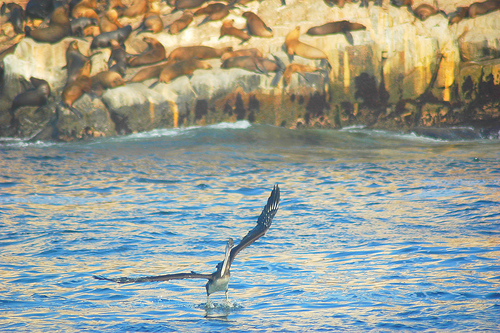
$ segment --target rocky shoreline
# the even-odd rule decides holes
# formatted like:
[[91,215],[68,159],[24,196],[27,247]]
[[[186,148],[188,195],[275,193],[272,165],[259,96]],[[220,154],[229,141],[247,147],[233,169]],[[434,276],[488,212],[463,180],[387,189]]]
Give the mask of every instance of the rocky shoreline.
[[[67,37],[55,44],[41,43],[26,37],[20,40],[12,54],[3,57],[4,70],[0,98],[0,137],[19,137],[28,139],[68,141],[128,134],[160,128],[211,124],[225,121],[248,120],[253,123],[268,124],[290,128],[338,128],[355,125],[398,131],[426,131],[432,133],[430,129],[463,126],[475,128],[479,136],[498,139],[500,126],[500,10],[449,25],[448,17],[438,13],[421,22],[406,6],[399,8],[385,2],[379,7],[370,2],[369,8],[361,8],[358,3],[347,3],[343,8],[326,6],[323,0],[306,2],[288,0],[284,7],[280,0],[252,1],[245,7],[232,9],[228,17],[238,26],[244,26],[242,12],[250,10],[259,15],[273,30],[273,38],[253,37],[241,45],[238,39],[226,36],[219,39],[221,21],[215,21],[197,26],[202,17],[197,17],[189,27],[176,35],[171,35],[167,30],[157,33],[132,34],[124,44],[128,53],[141,53],[146,46],[141,37],[152,36],[164,46],[168,54],[178,46],[203,45],[214,47],[257,48],[267,57],[277,56],[287,65],[291,63],[283,49],[284,37],[298,25],[304,30],[321,23],[348,19],[366,25],[366,30],[352,32],[353,45],[341,34],[322,36],[301,35],[300,40],[326,52],[330,66],[328,78],[320,71],[291,76],[288,86],[281,81],[275,88],[271,84],[274,75],[260,74],[237,68],[222,69],[220,59],[210,59],[211,70],[196,70],[191,77],[183,76],[168,83],[160,83],[151,88],[154,79],[107,89],[99,96],[84,94],[72,106],[82,113],[81,119],[67,108],[57,108],[66,79],[65,60],[66,49],[71,41],[77,40],[81,53],[89,54],[92,37],[79,38]],[[11,127],[11,104],[15,97],[30,86],[23,83],[31,77],[47,80],[52,92],[47,104],[40,107],[24,106],[14,111],[20,127],[14,132]],[[111,52],[110,48],[102,48],[92,59],[91,76],[107,69],[107,62]],[[166,26],[180,16],[179,12],[171,13],[171,8],[162,2],[160,10]],[[320,61],[294,56],[293,63],[320,67]],[[446,3],[443,10],[450,12],[460,5],[470,5],[472,1],[462,3]],[[123,24],[139,25],[140,20],[123,19]],[[140,69],[127,69],[126,81]]]

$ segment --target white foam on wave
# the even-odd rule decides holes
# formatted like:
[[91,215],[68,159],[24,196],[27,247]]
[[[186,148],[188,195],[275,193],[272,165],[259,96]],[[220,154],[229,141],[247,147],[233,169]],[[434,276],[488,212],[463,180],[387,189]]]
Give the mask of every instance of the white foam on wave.
[[246,120],[241,120],[233,123],[226,122],[222,122],[217,124],[211,125],[206,126],[210,128],[221,129],[246,129],[252,126],[250,122]]
[[473,137],[460,139],[459,131],[470,132],[470,133],[474,132],[474,128],[464,127],[451,127],[446,129],[452,131],[456,129],[457,133],[456,138],[451,131],[448,138],[444,132],[440,135],[438,131],[433,137],[429,131],[429,134],[419,133],[413,132],[405,133],[387,130],[375,129],[369,129],[362,125],[355,125],[340,129],[339,131],[351,133],[362,133],[371,136],[375,138],[380,137],[404,140],[416,142],[431,143],[439,143],[454,142],[469,141],[479,139]]
[[179,135],[179,134],[188,129],[189,128],[176,128],[172,129],[156,129],[149,131],[136,133],[128,135],[123,138],[127,139],[144,139],[151,138],[166,137]]
[[356,131],[364,129],[367,126],[361,125],[353,125],[351,126],[347,126],[340,129],[339,131],[345,131],[349,132],[352,131]]
[[25,148],[26,147],[47,147],[52,146],[57,144],[56,142],[42,141],[28,141],[31,139],[22,138],[0,137],[0,146],[13,147]]
[[184,134],[204,128],[217,129],[246,129],[252,126],[251,123],[245,120],[241,120],[233,123],[226,122],[222,122],[217,124],[202,126],[193,126],[177,128],[161,129],[156,129],[149,131],[136,133],[124,136],[110,138],[111,141],[117,140],[118,141],[139,140],[155,138],[167,137],[171,137],[180,135]]

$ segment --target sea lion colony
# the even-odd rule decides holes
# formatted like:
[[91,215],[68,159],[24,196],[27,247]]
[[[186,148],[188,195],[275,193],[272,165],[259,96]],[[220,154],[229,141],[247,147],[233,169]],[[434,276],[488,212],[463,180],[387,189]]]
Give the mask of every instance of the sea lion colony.
[[[139,34],[146,32],[152,34],[164,31],[174,34],[179,34],[195,21],[200,25],[213,21],[221,26],[219,38],[231,38],[242,44],[252,38],[269,38],[275,36],[273,31],[255,12],[245,10],[248,0],[234,0],[223,2],[200,0],[170,0],[165,3],[154,0],[124,0],[125,4],[120,0],[29,0],[24,9],[17,3],[4,2],[1,7],[1,16],[6,15],[16,34],[45,43],[57,43],[67,37],[91,39],[90,54],[85,56],[79,51],[77,39],[69,43],[67,54],[67,81],[61,92],[59,105],[69,108],[79,117],[82,113],[73,107],[73,103],[85,93],[100,95],[104,89],[113,88],[128,83],[155,79],[159,82],[168,82],[182,75],[192,75],[194,69],[211,69],[210,65],[199,61],[203,59],[220,58],[222,68],[237,67],[265,75],[272,71],[276,73],[271,85],[276,87],[284,73],[284,86],[288,84],[293,73],[302,74],[317,71],[328,78],[328,57],[322,50],[299,41],[300,27],[289,32],[284,39],[283,49],[289,57],[290,63],[287,67],[278,57],[263,57],[261,50],[251,49],[214,48],[198,45],[176,48],[168,55],[162,44],[152,37],[141,38]],[[467,18],[473,18],[500,8],[500,0],[490,0],[474,3],[467,7],[460,7],[454,12],[447,14],[429,4],[422,4],[413,8],[413,0],[391,0],[391,4],[398,7],[405,6],[421,21],[432,15],[441,14],[448,16],[450,25]],[[308,27],[307,34],[311,36],[320,36],[332,34],[344,34],[351,46],[354,42],[351,32],[367,29],[364,25],[344,20],[336,22],[325,22],[321,25]],[[91,57],[102,48],[108,48],[112,51],[108,64],[108,70],[90,77]],[[40,106],[46,104],[50,94],[50,86],[33,84],[33,88],[27,89],[32,97],[27,105]],[[130,38],[140,38],[149,46],[140,54],[129,54],[125,49],[125,42]],[[294,55],[306,58],[322,60],[319,67],[292,64]],[[353,0],[324,0],[325,8],[336,6],[341,8],[347,3],[358,2]],[[236,27],[233,20],[226,17],[231,13],[241,15],[246,21],[246,27]],[[177,19],[164,26],[165,16],[181,11]],[[139,70],[125,80],[129,67],[139,66]],[[11,112],[13,119],[15,110],[21,105],[17,97],[12,104]],[[130,18],[136,18],[136,27],[121,22],[130,22]],[[360,0],[360,7],[368,6],[368,0]],[[160,10],[160,6],[169,6],[172,10]],[[373,5],[380,5],[382,1],[376,0]],[[35,77],[30,82],[38,82]],[[38,25],[40,19],[45,21]],[[14,52],[11,46],[9,52]]]

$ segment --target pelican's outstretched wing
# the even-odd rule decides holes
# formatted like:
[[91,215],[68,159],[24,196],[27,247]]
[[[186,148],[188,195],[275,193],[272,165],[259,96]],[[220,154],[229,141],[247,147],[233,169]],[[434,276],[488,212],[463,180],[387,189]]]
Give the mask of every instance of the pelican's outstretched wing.
[[276,184],[273,189],[267,203],[258,219],[257,224],[253,229],[248,232],[246,236],[242,239],[238,245],[231,250],[229,261],[226,270],[229,270],[231,264],[238,253],[242,250],[247,247],[265,234],[271,225],[273,219],[279,207],[280,195],[280,190],[278,185]]
[[93,278],[100,280],[105,280],[114,282],[119,283],[132,283],[151,282],[166,281],[170,280],[183,279],[207,279],[212,280],[212,274],[200,274],[192,272],[190,273],[183,273],[171,274],[156,276],[152,276],[133,278],[122,277],[120,278],[108,278],[101,276],[94,275]]

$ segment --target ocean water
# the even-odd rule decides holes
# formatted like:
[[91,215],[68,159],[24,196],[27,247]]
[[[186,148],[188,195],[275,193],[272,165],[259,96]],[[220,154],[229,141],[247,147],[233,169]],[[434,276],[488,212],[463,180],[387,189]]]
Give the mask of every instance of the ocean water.
[[[33,143],[4,139],[0,144],[0,332],[9,331],[189,332],[417,331],[500,331],[500,141],[483,139],[438,139],[412,134],[401,134],[358,128],[339,130],[294,130],[239,122],[197,128],[171,129],[78,143]],[[253,228],[275,182],[281,187],[281,206],[268,233],[238,255],[232,266],[228,303],[223,292],[213,294],[207,307],[204,280],[182,280],[156,283],[120,284],[92,279],[95,274],[110,277],[156,275],[194,271],[209,274],[222,259],[225,243],[230,236],[237,241]]]

